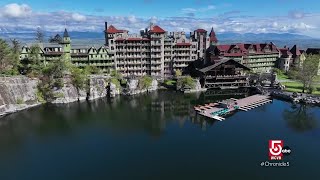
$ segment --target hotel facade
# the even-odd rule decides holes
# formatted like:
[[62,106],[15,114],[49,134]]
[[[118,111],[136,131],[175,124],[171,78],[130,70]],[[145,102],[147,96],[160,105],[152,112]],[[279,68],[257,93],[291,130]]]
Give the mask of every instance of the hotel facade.
[[[84,67],[88,65],[96,67],[106,73],[113,69],[117,70],[125,77],[139,76],[148,75],[161,78],[170,77],[175,74],[178,70],[183,71],[187,68],[190,63],[200,59],[207,62],[215,62],[223,58],[230,58],[235,60],[246,66],[256,72],[270,72],[272,68],[277,67],[284,70],[288,70],[288,63],[294,64],[292,59],[289,63],[283,49],[278,49],[274,43],[246,44],[240,43],[236,44],[220,45],[213,29],[209,33],[203,29],[198,29],[188,35],[184,32],[167,32],[158,25],[152,24],[137,34],[131,34],[126,30],[118,29],[112,25],[108,26],[107,21],[105,24],[105,44],[99,47],[89,46],[79,46],[71,44],[71,39],[67,30],[65,30],[61,42],[55,43],[40,44],[40,59],[45,62],[57,60],[64,54],[74,64],[79,67]],[[20,57],[21,61],[29,58],[30,48],[27,46],[23,46]],[[301,58],[299,52],[295,58]]]

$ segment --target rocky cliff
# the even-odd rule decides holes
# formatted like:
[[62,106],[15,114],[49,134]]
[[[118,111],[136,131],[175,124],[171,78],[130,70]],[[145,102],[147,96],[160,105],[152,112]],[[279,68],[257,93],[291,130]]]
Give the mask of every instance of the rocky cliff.
[[14,77],[0,77],[0,115],[4,115],[35,106],[40,104],[37,99],[37,86],[38,80],[36,79],[32,79],[22,76],[18,76]]
[[141,89],[137,86],[139,86],[139,80],[137,79],[130,79],[128,82],[126,90],[123,93],[126,95],[133,95],[142,93],[147,92],[154,91],[158,89],[158,81],[154,79],[153,79],[150,87],[149,88]]
[[106,81],[107,77],[105,76],[90,76],[89,81],[89,87],[86,89],[79,89],[79,95],[77,89],[72,85],[71,80],[72,79],[66,78],[64,80],[64,87],[61,89],[54,92],[57,96],[58,98],[54,101],[51,103],[58,104],[65,103],[69,103],[77,101],[82,101],[88,99],[88,100],[92,100],[104,97],[108,96],[107,95],[107,91],[106,89],[107,85]]
[[[0,77],[0,116],[21,110],[41,104],[38,100],[39,98],[37,87],[39,79],[31,79],[24,76],[18,76],[16,77]],[[89,87],[85,89],[78,91],[76,87],[72,85],[72,82],[70,78],[66,77],[63,80],[64,84],[61,89],[53,89],[53,93],[55,97],[54,101],[49,103],[58,104],[62,104],[69,103],[77,101],[89,100],[93,100],[98,98],[102,98],[107,96],[107,89],[106,89],[108,85],[107,81],[108,77],[104,76],[90,76],[89,83]],[[158,82],[155,80],[152,81],[152,85],[146,89],[139,89],[138,85],[140,81],[136,80],[130,80],[128,83],[127,91],[126,95],[130,95],[137,94],[149,91],[153,91],[158,89]],[[109,86],[110,96],[114,97],[115,96],[120,94],[121,92],[119,88],[117,88],[115,84],[110,83]]]

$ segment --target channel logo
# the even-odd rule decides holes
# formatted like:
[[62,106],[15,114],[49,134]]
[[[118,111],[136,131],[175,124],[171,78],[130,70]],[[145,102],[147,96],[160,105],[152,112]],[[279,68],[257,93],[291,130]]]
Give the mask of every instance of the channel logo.
[[287,146],[284,147],[284,143],[283,140],[269,140],[269,160],[282,160],[284,155],[290,155],[291,153],[291,149]]

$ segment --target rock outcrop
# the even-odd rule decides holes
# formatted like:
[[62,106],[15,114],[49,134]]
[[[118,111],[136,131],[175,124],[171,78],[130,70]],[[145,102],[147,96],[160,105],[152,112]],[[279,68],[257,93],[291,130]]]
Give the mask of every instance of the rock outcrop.
[[90,86],[88,95],[88,100],[92,100],[104,97],[108,96],[107,95],[106,86],[107,88],[106,77],[102,76],[91,76],[90,79],[90,83],[89,81]]
[[127,87],[123,92],[124,95],[133,95],[142,93],[147,92],[154,91],[158,89],[158,81],[154,79],[153,79],[150,87],[148,88],[140,89],[139,86],[139,80],[137,79],[130,79],[128,82]]
[[53,90],[54,95],[55,93],[56,99],[50,103],[57,104],[64,104],[73,102],[77,101],[81,101],[86,100],[87,96],[87,92],[84,90],[79,89],[79,92],[78,92],[76,87],[72,85],[71,80],[70,78],[64,78],[64,85],[61,89],[55,90]]
[[25,109],[41,104],[37,99],[37,87],[38,79],[31,79],[24,76],[17,76],[15,77],[0,77],[0,116],[4,115]]
[[103,76],[97,76],[90,76],[89,81],[89,87],[86,89],[79,89],[79,94],[76,87],[72,85],[71,80],[70,78],[65,78],[64,81],[64,86],[61,90],[57,90],[53,93],[57,94],[57,99],[55,99],[52,103],[56,104],[69,103],[77,101],[92,100],[104,97],[108,96],[107,95],[107,91],[106,89],[107,85],[106,81],[107,77]]

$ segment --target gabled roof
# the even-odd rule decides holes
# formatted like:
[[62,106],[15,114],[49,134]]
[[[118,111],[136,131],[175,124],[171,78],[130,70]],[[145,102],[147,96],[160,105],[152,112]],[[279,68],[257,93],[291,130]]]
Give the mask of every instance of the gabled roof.
[[297,57],[295,56],[300,56],[301,54],[300,49],[296,46],[298,45],[294,45],[290,51],[293,55],[293,58]]
[[211,42],[217,43],[218,41],[218,40],[214,31],[213,26],[209,35],[210,41]]
[[150,30],[149,31],[149,32],[154,33],[165,33],[165,30],[164,30],[160,27],[157,25],[153,25],[155,26],[152,26]]
[[307,54],[320,54],[320,48],[308,48],[306,51]]
[[195,32],[204,33],[208,32],[207,31],[203,29],[198,29],[196,30],[195,31]]
[[[237,44],[219,45],[216,46],[219,51],[225,55],[230,56],[237,56],[251,54],[256,54],[273,53],[279,53],[279,51],[277,47],[273,44],[272,43],[268,44],[267,43],[261,44],[247,44],[239,43]],[[233,53],[231,50],[237,47],[238,47],[240,51],[236,53]],[[264,50],[267,46],[270,48],[271,52],[265,52]],[[249,49],[252,48],[253,48],[254,52],[250,52]]]
[[240,67],[246,70],[250,70],[251,69],[238,62],[232,59],[227,58],[223,58],[225,59],[222,59],[218,62],[212,65],[210,65],[206,67],[199,70],[200,72],[204,73],[220,65],[224,64],[228,62],[230,62],[234,63]]
[[112,34],[116,33],[120,33],[127,32],[127,30],[119,30],[112,25],[110,25],[106,31],[108,31],[106,32]]
[[279,48],[279,50],[281,54],[281,56],[286,57],[290,56],[291,55],[293,54],[288,50],[290,49],[284,48]]

